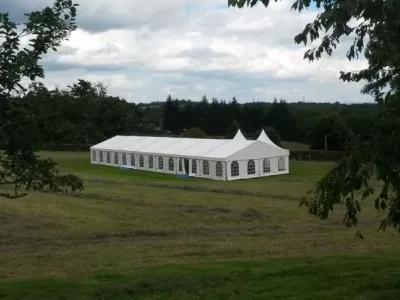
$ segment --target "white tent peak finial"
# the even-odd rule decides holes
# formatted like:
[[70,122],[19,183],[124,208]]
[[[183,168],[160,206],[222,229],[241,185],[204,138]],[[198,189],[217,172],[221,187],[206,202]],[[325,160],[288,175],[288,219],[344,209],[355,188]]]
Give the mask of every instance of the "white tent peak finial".
[[236,134],[233,139],[236,140],[246,140],[246,139],[240,130],[239,128]]
[[266,131],[262,130],[257,140],[260,141],[276,146],[268,136],[265,132]]

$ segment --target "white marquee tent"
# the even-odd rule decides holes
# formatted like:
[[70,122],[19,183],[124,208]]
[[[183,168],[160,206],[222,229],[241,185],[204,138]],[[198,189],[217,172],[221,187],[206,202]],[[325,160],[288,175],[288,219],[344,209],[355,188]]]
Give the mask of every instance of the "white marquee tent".
[[251,178],[289,173],[289,151],[279,147],[272,142],[263,130],[257,140],[247,140],[239,130],[233,139],[207,139],[185,138],[157,137],[133,136],[116,136],[96,145],[91,147],[91,163],[173,174],[187,175],[218,180],[231,180]]

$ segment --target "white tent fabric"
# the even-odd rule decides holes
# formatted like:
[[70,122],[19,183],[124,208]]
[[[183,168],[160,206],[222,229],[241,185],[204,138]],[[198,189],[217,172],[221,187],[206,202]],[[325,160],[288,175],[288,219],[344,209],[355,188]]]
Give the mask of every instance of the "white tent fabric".
[[[92,157],[92,163],[119,166],[124,166],[167,173],[184,174],[215,179],[229,180],[289,173],[289,151],[281,148],[274,144],[263,131],[257,140],[247,140],[239,130],[233,139],[206,139],[138,136],[116,136],[91,147]],[[170,164],[156,168],[150,162],[159,157],[164,158],[159,160]],[[232,162],[239,164],[239,174],[233,173]],[[143,161],[142,165],[138,167],[139,158]],[[208,165],[209,171],[202,170]],[[251,161],[251,166],[250,170],[247,164]],[[207,174],[214,172],[214,176]],[[204,176],[199,175],[202,171]],[[186,161],[186,166],[182,166]]]
[[246,139],[240,130],[239,128],[236,134],[233,139],[236,140],[246,140]]
[[287,155],[289,155],[289,151],[278,146],[271,140],[265,132],[266,131],[262,130],[257,140],[268,144],[276,147],[287,153]]

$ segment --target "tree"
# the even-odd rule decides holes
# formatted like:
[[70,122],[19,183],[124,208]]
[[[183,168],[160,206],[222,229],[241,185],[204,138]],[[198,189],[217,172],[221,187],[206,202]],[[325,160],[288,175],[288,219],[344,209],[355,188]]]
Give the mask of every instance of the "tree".
[[[376,178],[384,184],[375,197],[375,208],[384,214],[379,230],[391,226],[400,232],[400,173],[398,169],[400,162],[400,127],[399,123],[400,107],[400,23],[398,19],[400,12],[400,0],[344,0],[340,1],[324,0],[296,0],[291,8],[300,11],[314,3],[323,10],[312,23],[306,25],[302,32],[295,37],[295,43],[299,44],[320,39],[318,46],[307,51],[303,57],[311,61],[321,58],[323,53],[331,55],[342,38],[353,35],[353,42],[347,53],[347,58],[351,60],[356,58],[363,53],[368,61],[368,68],[357,72],[340,72],[340,80],[352,82],[367,81],[361,92],[373,95],[382,112],[374,119],[374,127],[369,140],[364,140],[354,135],[349,144],[347,157],[339,163],[325,176],[321,179],[305,198],[302,203],[308,207],[308,212],[322,219],[326,219],[337,204],[343,204],[346,209],[344,220],[345,225],[349,227],[357,225],[358,216],[361,211],[361,202],[373,194],[376,188],[371,185]],[[270,0],[228,0],[229,6],[236,6],[240,8],[246,5],[252,7],[260,2],[267,8]],[[353,25],[352,20],[360,20],[357,24]],[[355,197],[359,193],[362,197]]]
[[270,126],[267,126],[263,128],[266,134],[270,139],[270,140],[278,146],[281,146],[281,138],[278,132],[275,128]]
[[246,133],[241,126],[238,121],[234,120],[231,124],[231,125],[228,131],[225,136],[225,139],[230,139],[234,138],[238,131],[239,130],[241,131],[244,136],[246,136]]
[[[7,191],[11,188],[11,192],[1,192],[0,197],[15,198],[25,196],[26,192],[21,193],[20,190],[63,191],[83,189],[83,183],[78,177],[71,175],[60,175],[54,162],[49,159],[41,159],[35,153],[40,143],[40,139],[35,138],[38,128],[34,125],[38,115],[25,115],[26,111],[18,104],[17,97],[27,90],[20,83],[25,78],[34,81],[37,77],[44,78],[44,71],[38,60],[51,49],[56,50],[75,28],[76,5],[70,0],[56,0],[52,7],[47,7],[41,11],[37,11],[26,14],[27,22],[23,25],[12,22],[7,13],[0,13],[0,118],[1,122],[0,129],[3,151],[0,155],[0,187]],[[21,39],[26,36],[31,37],[27,46],[21,46]]]
[[311,135],[310,145],[312,149],[323,150],[327,147],[327,150],[337,151],[341,151],[346,149],[346,144],[352,135],[351,131],[336,114],[332,114],[328,115],[322,115],[315,123]]
[[288,104],[283,99],[278,102],[276,98],[271,107],[268,111],[266,115],[266,122],[267,126],[274,127],[278,132],[282,139],[287,140],[295,140],[296,134],[296,126],[294,117],[289,109]]
[[178,101],[174,100],[173,101],[170,95],[169,95],[166,102],[164,107],[164,111],[163,126],[164,130],[169,130],[173,133],[176,133],[174,134],[180,133],[181,127],[179,126],[180,121],[179,118],[180,110],[179,106]]
[[190,128],[184,132],[183,136],[189,138],[206,138],[207,136],[205,132],[199,128],[197,127],[192,127]]

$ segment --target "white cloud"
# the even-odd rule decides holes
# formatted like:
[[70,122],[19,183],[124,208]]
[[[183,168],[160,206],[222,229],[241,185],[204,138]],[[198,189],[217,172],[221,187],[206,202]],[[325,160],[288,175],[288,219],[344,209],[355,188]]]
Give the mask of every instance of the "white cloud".
[[[332,101],[351,102],[372,101],[369,97],[359,94],[361,84],[347,84],[339,81],[339,71],[359,70],[367,66],[364,60],[350,62],[344,57],[349,40],[339,47],[333,57],[324,56],[321,60],[310,63],[302,58],[307,47],[294,44],[294,36],[317,15],[315,11],[305,11],[300,14],[290,11],[290,1],[273,2],[267,10],[261,7],[251,9],[221,8],[228,0],[186,0],[152,1],[127,0],[99,1],[79,0],[78,22],[80,26],[58,52],[49,54],[45,60],[47,75],[45,82],[51,85],[66,86],[81,78],[104,82],[112,93],[135,102],[163,101],[169,93],[178,98],[200,99],[203,94],[229,99],[236,95],[240,101],[258,100],[263,101],[272,101],[274,97],[285,98],[289,101],[300,101],[304,98],[309,101]],[[12,0],[18,3],[23,0]]]

